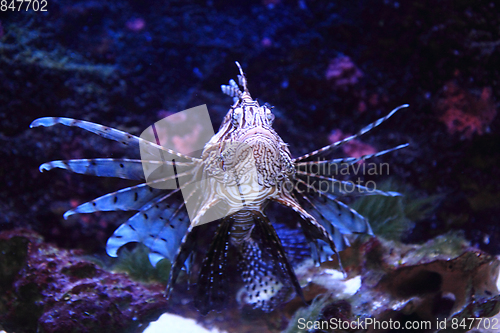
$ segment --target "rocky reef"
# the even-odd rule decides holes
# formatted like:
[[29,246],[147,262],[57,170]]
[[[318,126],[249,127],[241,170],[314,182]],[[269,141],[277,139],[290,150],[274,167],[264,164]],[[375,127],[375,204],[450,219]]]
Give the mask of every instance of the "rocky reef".
[[[452,233],[440,236],[421,245],[405,245],[394,241],[372,238],[367,241],[354,241],[352,247],[341,255],[348,276],[343,276],[335,262],[328,262],[318,267],[308,259],[296,267],[297,275],[304,289],[307,306],[298,297],[271,313],[263,313],[259,311],[242,312],[238,307],[202,316],[195,310],[189,297],[166,301],[164,297],[164,285],[157,282],[138,282],[132,279],[134,267],[143,267],[146,258],[136,253],[136,257],[144,259],[135,263],[130,258],[113,267],[129,268],[127,273],[110,272],[110,266],[101,267],[96,259],[82,256],[82,251],[64,250],[43,242],[42,236],[28,230],[18,229],[0,234],[0,246],[3,256],[0,272],[2,291],[0,320],[4,329],[17,332],[136,332],[144,329],[163,312],[176,313],[188,318],[194,318],[204,326],[230,332],[254,332],[257,328],[264,332],[331,332],[338,326],[346,332],[391,332],[400,325],[421,325],[418,332],[466,332],[462,320],[495,316],[500,310],[500,298],[497,284],[500,262],[497,258],[474,248],[460,234]],[[156,274],[150,267],[149,279]]]
[[[500,262],[497,258],[473,248],[458,234],[447,234],[420,245],[404,245],[378,239],[372,239],[362,245],[356,253],[344,254],[352,259],[357,256],[359,260],[356,265],[349,267],[349,276],[355,276],[360,279],[359,287],[356,291],[344,292],[351,282],[337,275],[337,284],[331,269],[317,268],[303,271],[311,289],[324,288],[320,295],[309,308],[299,310],[289,325],[287,332],[309,332],[312,326],[314,332],[331,332],[335,328],[339,328],[346,332],[360,330],[364,332],[392,332],[402,328],[410,328],[419,332],[464,332],[479,325],[471,325],[471,319],[495,316],[500,309],[497,281]],[[307,328],[301,330],[301,323],[311,322]],[[464,327],[463,318],[468,323]],[[322,324],[325,320],[329,325]]]
[[0,233],[0,246],[2,253],[0,268],[1,291],[0,318],[3,327],[10,332],[44,332],[48,333],[87,332],[133,332],[151,321],[169,308],[163,294],[164,286],[157,284],[143,284],[133,281],[124,274],[105,271],[94,262],[84,258],[81,250],[64,250],[43,242],[43,237],[24,228]]

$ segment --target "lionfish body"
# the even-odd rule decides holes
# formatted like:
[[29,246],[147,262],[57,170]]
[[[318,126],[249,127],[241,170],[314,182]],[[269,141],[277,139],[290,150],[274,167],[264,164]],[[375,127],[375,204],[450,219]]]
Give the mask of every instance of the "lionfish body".
[[[143,165],[155,167],[173,164],[174,157],[179,172],[174,176],[169,176],[108,194],[67,212],[64,217],[77,213],[89,213],[97,211],[131,210],[139,211],[116,230],[107,243],[108,255],[117,256],[118,248],[130,242],[141,242],[149,248],[152,265],[165,257],[172,262],[168,292],[172,290],[182,267],[189,272],[199,254],[197,243],[203,236],[200,226],[211,212],[218,211],[217,228],[207,251],[203,253],[196,286],[195,306],[203,313],[224,308],[228,300],[228,285],[236,281],[231,279],[231,260],[237,260],[243,287],[237,295],[242,304],[269,311],[294,292],[302,297],[302,290],[276,231],[265,212],[269,203],[273,201],[292,209],[296,214],[315,261],[320,263],[325,247],[336,253],[348,246],[346,235],[356,233],[373,234],[367,220],[341,202],[338,197],[349,195],[377,195],[394,196],[398,193],[373,190],[338,180],[329,175],[309,172],[308,168],[319,164],[334,163],[349,165],[405,147],[405,145],[358,158],[311,160],[316,156],[323,155],[379,125],[404,105],[364,128],[357,134],[313,152],[294,159],[285,143],[272,127],[274,116],[268,104],[262,106],[250,96],[242,69],[237,62],[240,71],[239,84],[232,80],[228,86],[221,86],[223,92],[234,98],[234,103],[225,117],[218,131],[205,146],[200,158],[193,158],[124,132],[97,124],[66,118],[41,118],[34,121],[31,127],[59,124],[79,127],[130,146],[162,151],[168,158],[162,162],[150,160],[110,159],[55,161],[43,164],[40,169],[64,168],[78,173],[138,180],[145,180]],[[178,189],[166,190],[151,187],[153,182],[182,180]],[[327,180],[336,185],[324,190],[306,181],[311,178]],[[186,212],[186,205],[195,207],[195,217],[190,221]]]

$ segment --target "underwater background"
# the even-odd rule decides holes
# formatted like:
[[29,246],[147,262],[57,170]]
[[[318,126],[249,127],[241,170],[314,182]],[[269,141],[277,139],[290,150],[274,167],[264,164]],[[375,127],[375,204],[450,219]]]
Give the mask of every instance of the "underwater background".
[[[500,4],[493,1],[409,1],[376,0],[342,1],[297,0],[227,1],[80,1],[46,0],[46,10],[11,10],[8,0],[0,8],[0,250],[0,327],[8,332],[139,332],[165,311],[198,320],[203,326],[233,332],[300,332],[296,318],[319,319],[373,317],[400,321],[461,318],[491,317],[500,311],[497,285],[500,245],[500,120],[497,116],[500,93]],[[328,277],[333,266],[301,266],[296,275],[312,284],[305,289],[312,306],[305,307],[296,299],[271,314],[241,313],[237,307],[203,317],[193,309],[188,297],[166,301],[163,296],[169,265],[150,266],[143,248],[125,249],[116,261],[105,255],[106,239],[131,215],[125,212],[80,215],[64,220],[64,212],[96,197],[131,184],[123,180],[77,175],[61,170],[39,173],[39,165],[50,160],[101,157],[126,157],[123,147],[81,130],[59,126],[48,129],[28,128],[34,118],[58,116],[92,121],[139,135],[145,128],[170,114],[206,103],[216,129],[232,103],[219,89],[238,73],[234,61],[242,63],[253,97],[275,106],[275,128],[297,157],[352,134],[402,104],[410,104],[376,129],[342,149],[341,156],[357,157],[408,142],[411,146],[378,159],[389,164],[389,173],[363,176],[364,181],[373,180],[379,189],[402,192],[403,198],[368,197],[347,202],[370,221],[376,237],[357,239],[341,256],[349,278],[361,277],[361,287],[352,294],[336,289],[343,277]],[[288,235],[286,242],[291,249],[304,239]],[[449,328],[441,331],[466,332],[470,327]],[[475,332],[496,332],[481,326]]]

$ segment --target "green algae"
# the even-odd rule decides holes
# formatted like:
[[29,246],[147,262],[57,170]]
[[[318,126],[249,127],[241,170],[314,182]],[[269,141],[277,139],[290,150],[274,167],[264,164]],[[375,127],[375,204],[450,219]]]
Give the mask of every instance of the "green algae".
[[411,229],[415,223],[428,217],[434,212],[441,200],[442,196],[436,195],[425,197],[416,197],[409,187],[398,183],[393,180],[388,180],[377,186],[377,190],[388,191],[395,191],[400,192],[402,196],[395,197],[373,196],[368,196],[362,197],[351,204],[352,208],[368,219],[375,235],[382,237],[389,240],[400,240],[403,234]]
[[123,272],[127,273],[131,279],[144,282],[159,282],[165,284],[167,284],[171,266],[169,261],[165,259],[157,263],[156,267],[152,266],[148,257],[149,250],[142,244],[138,244],[135,248],[131,250],[124,248],[121,251],[116,263],[111,266],[111,271]]

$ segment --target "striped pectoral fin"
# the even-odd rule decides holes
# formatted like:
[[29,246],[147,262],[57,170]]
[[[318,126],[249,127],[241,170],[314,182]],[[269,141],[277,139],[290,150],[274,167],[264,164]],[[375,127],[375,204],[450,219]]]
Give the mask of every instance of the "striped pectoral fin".
[[321,240],[327,243],[331,248],[334,253],[337,253],[335,242],[332,236],[328,231],[321,223],[317,221],[315,217],[308,213],[298,202],[291,194],[286,194],[283,192],[281,196],[277,198],[273,199],[274,200],[281,204],[291,208],[293,210],[301,216],[300,223],[306,237],[311,245],[317,239]]
[[60,161],[53,161],[42,164],[40,167],[41,172],[50,170],[54,168],[59,168],[68,170],[76,173],[104,177],[116,177],[124,179],[139,180],[144,180],[145,178],[141,160],[117,159],[102,158],[96,159],[84,159]]
[[[116,141],[128,146],[136,147],[141,149],[142,153],[149,155],[155,160],[160,160],[160,154],[164,159],[169,160],[175,159],[180,162],[199,161],[199,160],[191,157],[163,147],[154,143],[120,130],[94,123],[70,118],[58,117],[45,117],[37,119],[30,124],[30,128],[42,126],[47,127],[53,126],[57,124],[61,124],[67,126],[78,127],[108,139]],[[145,158],[149,160],[151,158]]]
[[226,307],[228,302],[229,281],[228,262],[228,255],[230,247],[230,232],[235,220],[229,217],[222,220],[215,234],[214,238],[204,259],[202,265],[197,283],[197,288],[195,302],[195,307],[204,315],[213,310],[220,311]]
[[166,192],[165,190],[159,190],[151,187],[146,184],[141,184],[136,186],[130,187],[111,193],[105,195],[86,203],[82,204],[75,208],[68,211],[64,214],[64,219],[74,214],[85,213],[91,213],[99,211],[123,211],[138,210],[156,197],[157,197]]
[[[175,233],[173,228],[168,235],[162,233],[169,221],[176,211],[176,207],[167,202],[167,196],[159,198],[143,207],[125,223],[120,226],[107,241],[106,250],[109,256],[116,257],[118,254],[118,249],[125,244],[132,242],[138,242],[142,243],[148,247],[150,251],[165,258],[172,259],[175,253],[175,245],[169,246],[169,240],[172,241],[176,238],[181,238],[180,232]],[[160,234],[164,241],[161,248],[154,242]],[[187,228],[187,220],[184,226]],[[154,264],[159,260],[151,262]],[[153,259],[157,258],[153,255]]]
[[189,217],[185,209],[181,209],[171,214],[170,218],[167,218],[167,213],[162,214],[159,218],[163,223],[163,224],[159,231],[155,236],[151,235],[147,243],[151,253],[149,255],[151,263],[155,266],[158,261],[164,258],[168,258],[172,262],[175,258],[175,256],[183,238],[186,233],[189,226]]
[[[300,229],[287,227],[284,223],[277,223],[272,225],[282,243],[284,249],[287,255],[292,264],[301,262],[303,260],[311,257],[311,253],[309,245],[303,233]],[[270,217],[270,220],[277,220],[275,219]]]
[[168,192],[164,189],[158,189],[155,185],[161,184],[160,188],[164,188],[163,185],[167,184],[169,189],[173,189],[170,194],[176,193],[180,190],[176,188],[175,181],[176,177],[183,185],[189,185],[192,181],[192,172],[188,171],[177,174],[173,174],[167,177],[157,179],[153,181],[135,186],[123,189],[113,193],[108,194],[81,205],[71,210],[67,211],[64,215],[65,218],[74,214],[81,213],[90,213],[98,211],[136,210],[140,209],[149,202],[156,197]]
[[332,226],[339,229],[342,234],[351,234],[356,233],[361,234],[363,233],[373,235],[373,233],[367,219],[345,204],[338,200],[324,195],[308,195],[310,196],[302,196],[308,204],[312,206],[312,215],[318,216]]
[[35,120],[30,124],[30,128],[42,126],[47,127],[53,126],[57,124],[61,124],[67,126],[78,127],[101,136],[108,139],[120,142],[126,145],[139,145],[139,143],[142,139],[138,137],[128,133],[106,126],[86,121],[69,118],[59,117],[44,117]]
[[[318,240],[326,243],[335,254],[346,248],[346,241],[342,233],[333,227],[327,228],[315,218],[312,215],[307,218],[300,219],[300,224],[304,233],[310,244],[313,252],[313,259],[318,264],[322,262],[323,247],[318,244]],[[326,230],[330,228],[330,231]]]
[[[115,177],[124,179],[139,180],[145,180],[145,170],[160,170],[165,166],[170,166],[174,163],[170,161],[141,160],[129,159],[96,158],[96,159],[57,160],[45,163],[40,166],[40,172],[51,170],[55,168],[65,169],[76,173],[104,177]],[[165,171],[163,174],[167,174]]]

